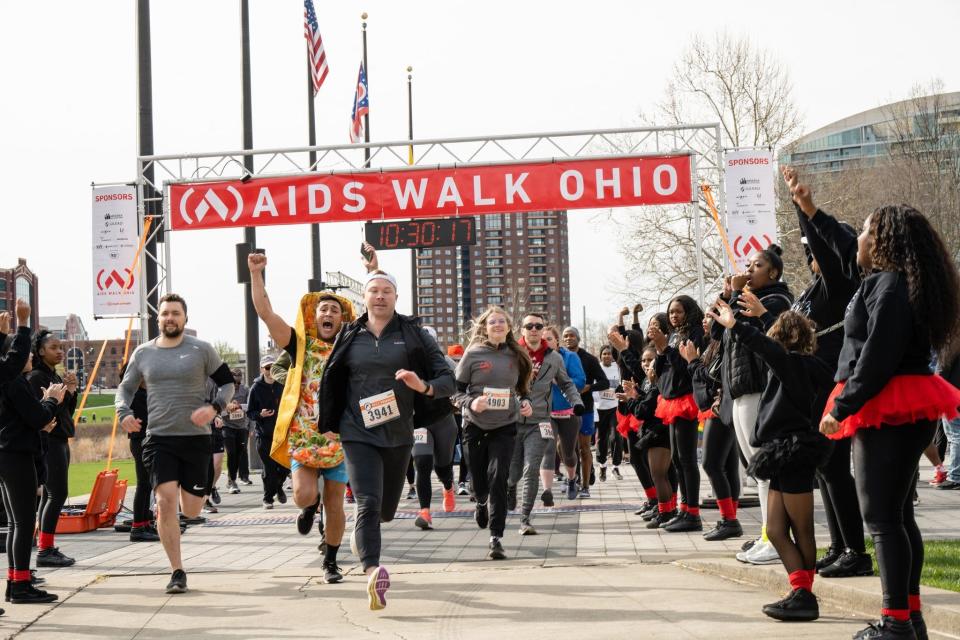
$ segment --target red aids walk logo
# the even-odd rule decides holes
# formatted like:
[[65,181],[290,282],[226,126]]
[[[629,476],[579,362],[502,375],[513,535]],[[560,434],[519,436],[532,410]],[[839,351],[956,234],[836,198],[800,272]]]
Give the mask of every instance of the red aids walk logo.
[[763,242],[755,236],[746,237],[741,235],[735,238],[733,245],[734,254],[739,258],[747,257],[752,251],[761,251],[767,248],[772,242],[771,238],[767,235],[763,233],[762,238]]
[[131,270],[127,268],[122,271],[126,271],[127,276],[125,277],[115,269],[111,270],[108,274],[106,269],[101,269],[97,274],[96,279],[96,283],[99,290],[103,291],[115,288],[121,290],[131,290],[134,284],[134,276]]
[[230,222],[235,222],[240,216],[243,211],[244,202],[239,191],[234,186],[227,186],[226,190],[232,197],[234,206],[233,213],[217,192],[210,188],[205,191],[198,203],[193,196],[195,190],[192,186],[186,190],[180,199],[179,214],[186,224],[191,225],[195,222],[190,215],[191,211],[197,223],[202,222],[204,218],[211,209],[225,222],[229,218]]

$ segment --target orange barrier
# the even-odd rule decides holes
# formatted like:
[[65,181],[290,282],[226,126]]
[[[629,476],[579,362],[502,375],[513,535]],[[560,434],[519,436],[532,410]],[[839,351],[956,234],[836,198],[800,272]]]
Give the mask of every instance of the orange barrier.
[[[118,470],[100,471],[94,482],[89,499],[82,512],[79,507],[64,507],[58,520],[56,534],[84,533],[95,530],[101,526],[101,519],[111,506],[114,498],[118,475]],[[115,518],[119,505],[113,514]]]

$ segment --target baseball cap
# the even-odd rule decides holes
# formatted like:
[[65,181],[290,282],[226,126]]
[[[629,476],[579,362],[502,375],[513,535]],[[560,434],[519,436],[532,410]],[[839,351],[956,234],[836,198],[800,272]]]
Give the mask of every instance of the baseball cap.
[[260,360],[260,367],[262,368],[273,364],[276,362],[276,358],[270,354],[263,356]]

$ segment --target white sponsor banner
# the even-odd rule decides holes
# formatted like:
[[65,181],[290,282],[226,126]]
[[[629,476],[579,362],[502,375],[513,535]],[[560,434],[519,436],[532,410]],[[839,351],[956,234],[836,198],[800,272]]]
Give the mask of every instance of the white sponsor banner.
[[775,166],[772,152],[767,150],[738,150],[725,153],[725,180],[727,215],[727,232],[730,244],[736,259],[736,271],[744,270],[751,255],[777,241],[776,211],[776,197],[774,185]]
[[138,316],[140,311],[140,287],[134,272],[134,261],[139,241],[136,193],[135,186],[94,187],[92,191],[92,276],[93,310],[94,316]]

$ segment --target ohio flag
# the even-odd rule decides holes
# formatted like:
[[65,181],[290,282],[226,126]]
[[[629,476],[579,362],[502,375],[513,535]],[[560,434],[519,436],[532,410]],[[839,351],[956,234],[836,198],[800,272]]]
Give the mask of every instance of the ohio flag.
[[352,112],[352,120],[350,132],[351,142],[355,143],[362,142],[364,138],[363,116],[368,114],[369,110],[367,78],[363,63],[361,62],[359,71]]

